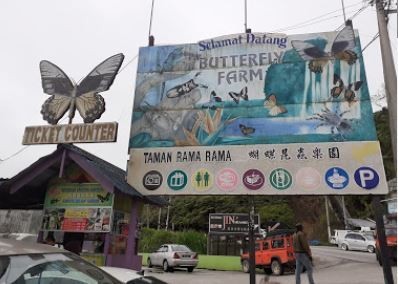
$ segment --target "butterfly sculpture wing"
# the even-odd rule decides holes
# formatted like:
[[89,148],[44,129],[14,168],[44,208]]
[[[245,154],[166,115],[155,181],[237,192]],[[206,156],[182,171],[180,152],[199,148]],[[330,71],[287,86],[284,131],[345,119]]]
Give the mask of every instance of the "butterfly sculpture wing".
[[57,124],[59,120],[66,112],[68,110],[73,99],[72,94],[74,90],[74,85],[68,76],[57,66],[49,61],[44,60],[40,62],[40,72],[41,74],[43,91],[47,94],[52,96],[46,100],[42,106],[41,112],[43,116],[43,119],[47,121],[51,124]]
[[296,40],[291,41],[293,47],[303,60],[307,61],[326,57],[327,55],[323,50],[316,46],[310,43],[302,41]]
[[82,81],[77,87],[76,100],[76,106],[85,123],[91,123],[100,117],[105,110],[105,102],[101,95],[97,94],[108,90],[112,84],[122,63],[124,58],[124,54],[117,54],[105,60],[92,70]]
[[87,93],[92,92],[96,93],[103,92],[108,90],[112,84],[123,61],[124,55],[120,53],[109,58],[105,60],[92,70],[82,81],[78,86],[77,92],[77,96]]
[[327,64],[329,55],[325,51],[314,45],[308,42],[293,40],[292,42],[292,46],[304,61],[309,61],[309,63],[308,67],[312,72],[316,73],[320,73],[323,71],[323,67]]
[[105,110],[105,102],[102,96],[98,94],[90,92],[82,95],[76,98],[76,107],[78,110],[85,123],[91,123],[93,122],[100,117]]
[[347,25],[338,33],[332,45],[331,51],[332,55],[336,55],[337,53],[342,52],[346,50],[351,50],[355,48],[355,35],[352,26],[348,25]]

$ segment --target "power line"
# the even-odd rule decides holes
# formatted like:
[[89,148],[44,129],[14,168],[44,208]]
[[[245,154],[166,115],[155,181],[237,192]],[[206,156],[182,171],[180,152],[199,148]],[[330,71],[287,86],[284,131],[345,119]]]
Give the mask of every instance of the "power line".
[[379,36],[379,33],[377,33],[372,39],[361,51],[361,53],[363,53],[365,49],[371,45]]
[[[349,20],[352,20],[353,19],[366,9],[369,5],[370,4],[366,5],[360,8],[355,14],[350,17],[349,16]],[[344,22],[343,24],[342,24],[337,28],[335,29],[337,30],[341,29],[345,24]]]
[[31,145],[26,145],[28,146],[25,146],[13,154],[8,157],[4,159],[0,159],[0,163],[4,163],[3,162],[8,160],[16,156],[28,148]]
[[[338,17],[339,17],[343,14],[340,14],[326,18],[323,17],[342,11],[339,9],[321,15],[310,19],[303,22],[298,23],[294,25],[289,26],[275,30],[269,32],[279,32],[291,30],[303,27],[324,21],[332,19]],[[348,6],[347,7],[347,8],[351,8],[352,7],[357,6],[360,4],[362,4],[362,1],[359,2]],[[317,20],[319,21],[314,21]]]
[[[123,68],[119,70],[118,74],[119,74],[130,64],[138,57],[138,54],[134,56]],[[117,121],[120,121],[125,112],[125,111],[127,107],[127,105],[125,105],[122,111],[119,116]]]
[[122,67],[124,68],[121,68],[117,74],[119,74],[130,64],[138,57],[138,54],[136,55],[126,64],[124,64],[126,65]]

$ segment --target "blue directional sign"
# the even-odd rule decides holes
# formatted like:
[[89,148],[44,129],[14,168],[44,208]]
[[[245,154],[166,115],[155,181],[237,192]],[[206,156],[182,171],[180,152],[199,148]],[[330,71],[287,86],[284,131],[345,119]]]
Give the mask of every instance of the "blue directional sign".
[[354,178],[356,183],[362,188],[369,190],[375,188],[379,183],[379,176],[377,172],[373,169],[369,167],[360,167],[355,171]]

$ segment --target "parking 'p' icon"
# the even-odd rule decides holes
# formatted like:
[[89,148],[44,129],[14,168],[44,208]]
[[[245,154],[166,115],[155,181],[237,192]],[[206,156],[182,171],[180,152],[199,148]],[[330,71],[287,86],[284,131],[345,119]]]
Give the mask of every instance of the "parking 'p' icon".
[[369,167],[361,167],[356,170],[354,174],[354,177],[356,184],[362,188],[369,190],[375,188],[379,183],[379,176],[376,171]]

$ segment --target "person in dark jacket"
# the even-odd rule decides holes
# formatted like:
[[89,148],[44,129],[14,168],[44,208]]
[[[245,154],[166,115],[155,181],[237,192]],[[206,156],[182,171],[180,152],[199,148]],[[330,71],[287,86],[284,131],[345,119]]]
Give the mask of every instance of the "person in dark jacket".
[[308,278],[310,284],[314,284],[315,283],[313,279],[312,254],[306,236],[303,231],[303,225],[299,223],[296,226],[296,231],[293,236],[293,247],[295,255],[296,261],[296,270],[295,272],[296,284],[301,284],[301,272],[305,266]]

